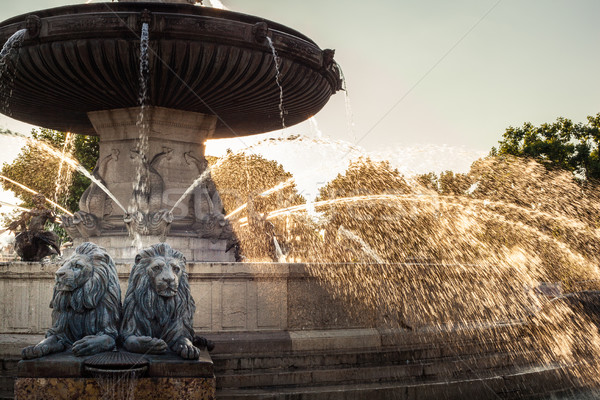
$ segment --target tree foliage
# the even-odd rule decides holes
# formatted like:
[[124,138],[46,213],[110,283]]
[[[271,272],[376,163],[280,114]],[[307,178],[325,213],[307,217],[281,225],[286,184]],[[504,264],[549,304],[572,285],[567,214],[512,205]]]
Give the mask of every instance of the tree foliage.
[[491,155],[509,155],[533,158],[548,167],[564,169],[574,172],[586,179],[600,179],[600,113],[594,116],[587,116],[587,123],[575,123],[569,119],[559,117],[555,123],[546,123],[536,126],[530,123],[526,123],[520,127],[510,127],[505,131],[497,149],[492,149]]
[[212,165],[213,169],[211,174],[222,199],[226,214],[231,212],[248,201],[249,197],[255,198],[255,207],[257,211],[262,213],[293,205],[304,203],[303,198],[297,194],[294,183],[268,197],[257,197],[261,193],[278,185],[292,178],[292,174],[284,170],[282,166],[274,161],[266,159],[259,155],[253,154],[248,155],[243,153],[228,153],[222,161],[209,157],[208,162]]
[[392,167],[388,161],[375,161],[368,158],[361,158],[352,162],[344,174],[340,174],[325,186],[319,190],[319,196],[317,200],[326,200],[336,198],[391,193],[406,193],[410,191],[409,186],[400,172]]
[[[82,174],[77,172],[73,173],[72,169],[65,163],[61,166],[61,161],[38,148],[33,142],[26,145],[12,163],[5,163],[2,167],[1,174],[34,190],[55,201],[71,211],[75,211],[79,209],[78,203],[81,196],[90,183],[89,179]],[[86,169],[91,172],[95,166],[99,153],[98,137],[73,135],[71,143],[65,149],[65,154],[76,160]],[[36,141],[45,142],[62,153],[68,134],[43,128],[32,131],[32,138]],[[6,181],[2,181],[3,188],[14,191],[19,198],[23,200],[23,206],[32,206],[31,200],[32,194]],[[56,183],[58,179],[63,190],[59,190],[57,197]],[[61,176],[58,175],[60,169]]]
[[[222,161],[210,156],[206,158],[212,168],[212,177],[223,202],[225,214],[229,214],[241,206],[246,205],[247,207],[231,217],[234,229],[241,243],[242,254],[250,261],[273,261],[273,236],[275,236],[280,244],[288,254],[288,259],[297,258],[306,252],[316,236],[316,231],[305,213],[301,213],[277,218],[268,221],[264,218],[271,212],[293,206],[304,204],[306,200],[298,194],[295,183],[291,182],[292,175],[276,162],[266,159],[259,155],[229,152]],[[268,195],[262,195],[267,191],[277,187],[285,182],[290,183]]]
[[[331,201],[317,210],[323,212],[326,220],[324,231],[325,248],[320,256],[324,261],[337,262],[375,262],[380,261],[391,262],[398,261],[406,247],[400,246],[390,246],[390,239],[396,240],[408,236],[403,234],[407,216],[411,213],[413,204],[393,199],[394,195],[400,197],[412,194],[412,189],[398,170],[393,168],[388,161],[374,161],[368,158],[363,158],[352,162],[344,174],[340,174],[320,190],[320,194],[316,201]],[[388,201],[385,196],[392,196]]]
[[464,194],[470,187],[472,183],[472,180],[469,174],[457,173],[449,170],[443,172],[438,176],[437,174],[432,172],[415,176],[415,181],[425,189],[431,190],[442,195],[457,195]]
[[358,195],[370,200],[363,201],[331,203],[319,208],[326,216],[324,252],[313,255],[321,261],[370,263],[380,261],[391,263],[428,260],[440,264],[472,264],[492,266],[495,272],[482,267],[481,273],[493,275],[502,271],[517,271],[543,282],[562,282],[568,290],[593,278],[600,253],[600,238],[594,233],[600,226],[600,187],[592,181],[581,184],[570,171],[546,167],[532,159],[504,155],[488,157],[475,162],[468,173],[443,172],[439,176],[433,173],[416,176],[412,181],[406,180],[386,162],[361,161],[352,165],[321,190],[320,200],[336,200]]

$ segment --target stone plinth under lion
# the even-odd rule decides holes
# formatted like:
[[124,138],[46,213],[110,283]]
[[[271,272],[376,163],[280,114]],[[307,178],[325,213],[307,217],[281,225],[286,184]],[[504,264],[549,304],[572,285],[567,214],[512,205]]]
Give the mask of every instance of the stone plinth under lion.
[[[123,398],[136,399],[174,399],[211,400],[215,399],[216,384],[212,361],[206,349],[201,351],[198,360],[184,360],[174,353],[159,355],[145,355],[129,353],[121,351],[119,353],[134,357],[140,357],[147,366],[145,372],[134,379],[128,378],[127,372],[138,365],[123,366],[121,371],[106,370],[107,377],[122,374],[128,388]],[[18,377],[15,384],[15,399],[57,400],[64,399],[76,399],[97,400],[109,398],[118,399],[106,393],[110,388],[97,372],[92,372],[85,364],[91,357],[78,357],[69,352],[57,353],[34,360],[23,360],[18,365]]]

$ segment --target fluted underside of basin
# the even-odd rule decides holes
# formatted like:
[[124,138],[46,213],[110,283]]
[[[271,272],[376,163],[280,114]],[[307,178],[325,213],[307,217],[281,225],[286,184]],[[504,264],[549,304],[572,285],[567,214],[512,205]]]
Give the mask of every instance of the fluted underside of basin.
[[[150,68],[148,105],[218,115],[215,137],[229,137],[259,133],[281,128],[280,105],[280,91],[276,79],[276,64],[266,39],[256,35],[256,23],[264,20],[240,14],[187,5],[131,3],[110,3],[64,7],[34,13],[39,17],[39,35],[28,35],[19,52],[19,59],[8,108],[14,118],[45,127],[84,134],[96,134],[87,117],[87,112],[138,106],[140,34],[144,8],[152,12],[146,16],[150,29]],[[285,124],[289,126],[300,122],[317,113],[339,87],[339,77],[335,69],[324,66],[323,53],[313,42],[297,32],[267,21],[268,31],[279,57]],[[0,24],[0,38],[6,38],[26,24],[17,17]]]

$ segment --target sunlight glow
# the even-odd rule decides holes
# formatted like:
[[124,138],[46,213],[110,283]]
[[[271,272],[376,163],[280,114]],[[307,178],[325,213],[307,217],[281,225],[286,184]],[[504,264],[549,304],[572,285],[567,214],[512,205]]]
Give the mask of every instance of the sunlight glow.
[[[39,193],[35,191],[20,183],[10,179],[0,174],[0,178],[5,180],[6,181],[18,186],[24,190],[33,194],[37,194]],[[58,208],[62,211],[71,216],[73,216],[73,214],[66,209],[51,200],[47,198],[45,200],[52,205]]]

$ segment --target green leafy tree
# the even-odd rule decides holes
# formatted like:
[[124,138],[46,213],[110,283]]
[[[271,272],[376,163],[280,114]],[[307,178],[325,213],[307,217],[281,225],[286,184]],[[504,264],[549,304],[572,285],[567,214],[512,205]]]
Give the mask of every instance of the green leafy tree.
[[[404,235],[405,228],[414,221],[408,216],[414,214],[415,203],[410,201],[411,187],[398,170],[393,168],[388,161],[374,161],[368,158],[355,160],[344,173],[340,174],[320,190],[318,201],[332,201],[317,209],[323,212],[327,220],[325,227],[325,247],[323,253],[317,256],[323,261],[340,262],[371,262],[384,260],[392,262],[401,261],[405,258],[405,253],[410,246],[406,244],[390,246],[388,238],[414,240],[418,235]],[[403,196],[409,196],[404,202]]]
[[536,126],[530,123],[526,123],[520,127],[509,127],[503,135],[503,139],[499,143],[499,147],[492,149],[491,155],[509,155],[533,158],[547,167],[563,169],[574,172],[586,179],[600,179],[600,113],[595,116],[588,116],[586,123],[575,123],[565,118],[559,118],[553,123],[546,123]]
[[[70,174],[71,179],[65,180],[58,176],[59,169],[64,177],[69,175],[69,167],[66,163],[60,168],[61,161],[33,144],[30,143],[23,147],[20,153],[12,163],[5,163],[2,167],[1,174],[40,193],[50,199],[55,200],[56,194],[56,183],[59,178],[67,190],[59,191],[63,193],[56,199],[58,203],[71,211],[75,211],[79,209],[78,203],[81,196],[90,183],[89,179],[82,174],[77,172]],[[95,166],[99,153],[98,137],[78,135],[74,135],[70,147],[67,151],[67,155],[76,160],[86,169],[91,172]],[[32,138],[36,141],[44,142],[61,152],[67,138],[67,133],[41,128],[32,132]],[[23,205],[27,207],[32,206],[31,199],[31,194],[15,185],[3,180],[2,185],[4,189],[14,191],[19,198],[23,200]]]
[[438,175],[432,172],[425,174],[416,175],[415,180],[417,184],[421,185],[422,188],[432,190],[442,195],[459,195],[464,194],[468,190],[472,183],[472,180],[469,174],[455,173],[453,171],[447,170]]
[[[212,177],[223,202],[226,214],[230,213],[246,203],[246,208],[231,217],[231,221],[241,244],[242,253],[247,260],[260,261],[272,258],[273,246],[272,236],[275,235],[280,245],[284,247],[289,259],[304,257],[308,249],[317,237],[316,230],[305,213],[297,213],[267,220],[263,219],[271,212],[305,203],[304,198],[298,194],[295,183],[289,181],[293,176],[275,161],[265,159],[259,155],[228,152],[223,161],[210,156],[206,159],[212,167]],[[291,183],[267,195],[261,195],[285,182]],[[247,218],[251,223],[243,223]]]

